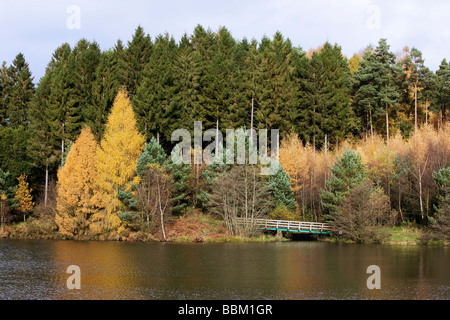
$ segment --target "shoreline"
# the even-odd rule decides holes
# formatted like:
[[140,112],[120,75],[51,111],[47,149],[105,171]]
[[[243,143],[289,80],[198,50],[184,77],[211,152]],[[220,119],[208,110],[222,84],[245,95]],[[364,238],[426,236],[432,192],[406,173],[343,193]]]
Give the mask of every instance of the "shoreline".
[[[0,230],[0,239],[45,240],[103,241],[146,242],[189,243],[214,243],[263,242],[310,241],[351,244],[374,244],[369,242],[359,243],[331,236],[327,237],[314,237],[310,240],[296,240],[285,234],[282,236],[263,233],[257,236],[249,237],[230,235],[222,220],[204,214],[192,214],[172,219],[168,226],[167,236],[165,240],[160,236],[157,229],[132,231],[128,230],[119,233],[114,231],[93,235],[88,234],[69,236],[59,233],[56,224],[52,221],[45,222],[35,218],[31,218],[26,221],[4,226],[4,230]],[[379,231],[386,233],[386,238],[375,244],[387,245],[416,246],[427,246],[446,247],[450,245],[450,240],[435,240],[431,234],[416,227],[404,226],[385,228]]]

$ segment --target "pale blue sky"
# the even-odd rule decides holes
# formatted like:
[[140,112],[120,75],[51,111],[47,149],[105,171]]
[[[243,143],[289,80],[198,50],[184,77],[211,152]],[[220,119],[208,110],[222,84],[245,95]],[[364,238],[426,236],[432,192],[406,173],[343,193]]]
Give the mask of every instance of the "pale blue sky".
[[[9,65],[17,53],[22,52],[29,63],[36,83],[42,76],[53,52],[62,43],[67,42],[72,46],[81,38],[97,41],[103,50],[111,48],[119,38],[126,43],[130,40],[136,27],[140,24],[153,39],[159,34],[167,32],[178,41],[184,32],[191,35],[196,25],[200,24],[215,31],[221,26],[226,26],[237,40],[245,38],[259,40],[265,35],[271,37],[278,30],[296,46],[300,46],[305,50],[317,47],[327,41],[339,44],[346,55],[350,56],[370,44],[376,45],[379,39],[383,37],[387,38],[393,52],[399,51],[406,45],[417,48],[422,51],[427,66],[435,71],[444,57],[450,59],[450,1],[446,0],[423,1],[419,0],[394,0],[390,1],[370,0],[309,0],[282,0],[174,1],[170,0],[162,1],[107,1],[5,0],[0,0],[0,61],[6,61]],[[66,25],[76,25],[75,12],[67,10],[73,5],[79,8],[79,28],[71,29]]]

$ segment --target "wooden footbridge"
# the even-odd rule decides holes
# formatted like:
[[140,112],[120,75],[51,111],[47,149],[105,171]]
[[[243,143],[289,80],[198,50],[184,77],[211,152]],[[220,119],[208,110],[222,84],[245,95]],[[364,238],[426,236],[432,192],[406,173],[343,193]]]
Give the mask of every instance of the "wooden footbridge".
[[277,220],[263,219],[255,219],[237,218],[237,224],[250,224],[256,227],[264,230],[283,231],[298,233],[330,234],[332,230],[332,226],[327,223],[308,222],[298,221]]

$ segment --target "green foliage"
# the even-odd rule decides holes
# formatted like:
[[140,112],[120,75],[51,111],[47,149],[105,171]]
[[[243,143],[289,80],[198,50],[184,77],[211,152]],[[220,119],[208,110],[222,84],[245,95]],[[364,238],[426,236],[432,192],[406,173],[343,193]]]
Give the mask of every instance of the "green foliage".
[[436,78],[437,84],[435,93],[436,103],[433,108],[435,109],[440,116],[442,120],[446,120],[448,111],[450,108],[450,63],[445,59],[443,59],[440,65],[438,70],[436,72],[437,80]]
[[145,34],[144,30],[140,25],[136,29],[131,41],[129,41],[127,47],[123,49],[121,42],[117,44],[116,49],[118,56],[117,77],[120,84],[124,86],[131,97],[134,97],[143,79],[143,70],[145,69],[151,58],[153,44],[149,35]]
[[[44,186],[55,179],[59,164],[64,164],[67,152],[83,126],[89,125],[98,143],[105,134],[105,123],[119,88],[127,87],[140,130],[150,141],[138,161],[136,172],[142,176],[148,163],[157,163],[168,169],[173,179],[173,210],[180,213],[189,205],[203,206],[215,180],[222,172],[232,169],[232,165],[191,166],[174,164],[164,151],[170,148],[171,133],[178,128],[191,128],[194,120],[202,120],[205,129],[218,127],[223,133],[226,128],[278,128],[282,138],[292,132],[300,137],[303,144],[311,146],[311,150],[338,150],[340,141],[357,136],[368,130],[385,135],[390,128],[408,138],[414,127],[412,87],[417,87],[418,125],[425,123],[425,107],[428,123],[442,128],[449,115],[450,105],[450,65],[445,58],[435,73],[425,66],[421,52],[414,47],[400,60],[392,53],[386,39],[380,39],[376,48],[368,47],[363,56],[356,54],[350,59],[344,58],[340,45],[327,43],[309,55],[279,32],[259,40],[235,39],[226,27],[213,31],[197,25],[191,35],[184,34],[178,43],[168,34],[158,35],[152,40],[142,27],[136,28],[131,40],[124,45],[119,39],[114,47],[103,51],[96,42],[81,39],[72,47],[67,43],[61,44],[50,57],[45,74],[35,86],[26,58],[20,52],[9,66],[4,61],[0,69],[0,167],[9,173],[5,182],[8,187],[14,187],[16,176],[26,173],[35,192],[48,191]],[[410,161],[402,161],[396,169],[390,194],[402,217],[410,217],[417,209],[416,201],[412,200],[415,187]],[[321,195],[325,216],[333,212],[360,178],[355,172],[361,169],[355,164],[353,173],[337,166]],[[311,212],[320,212],[318,191],[328,178],[326,169],[315,167],[317,160],[304,158],[312,172],[297,177],[303,187],[297,195],[312,205]],[[287,176],[283,171],[268,179],[275,199],[272,207],[282,203],[290,209],[295,208]],[[436,167],[432,159],[424,176],[425,188],[432,191],[428,208],[436,202],[442,212],[446,197],[440,194],[438,200],[431,173]],[[123,190],[117,190],[124,202],[132,200]]]
[[299,219],[298,215],[297,215],[290,209],[283,204],[278,204],[270,213],[269,211],[268,218],[270,219],[279,220],[283,220],[298,221]]
[[8,184],[8,178],[11,174],[7,171],[3,171],[0,167],[0,195],[2,195],[2,201],[6,202],[7,204],[8,210],[16,209],[17,205],[17,203],[16,205],[17,200],[14,195],[16,190],[16,186]]
[[[400,91],[398,78],[402,71],[400,65],[395,64],[396,55],[389,51],[390,46],[387,43],[386,39],[380,39],[378,45],[373,51],[370,47],[366,50],[362,61],[359,68],[354,74],[356,92],[355,96],[359,111],[358,115],[367,125],[372,123],[377,132],[387,134],[391,125],[388,118],[390,117],[395,119],[397,108],[400,102]],[[389,126],[386,125],[389,121]]]
[[321,191],[320,195],[325,212],[324,218],[328,220],[333,219],[333,215],[337,213],[337,207],[342,203],[353,188],[364,180],[367,176],[367,172],[365,167],[361,160],[361,156],[352,150],[346,150],[341,158],[338,158],[335,163],[330,169],[332,176],[330,180],[326,182],[327,185],[327,189]]
[[173,157],[180,154],[179,146],[177,145],[172,152],[170,157],[167,161],[166,165],[171,173],[173,180],[173,199],[172,197],[173,205],[172,210],[175,215],[182,213],[185,208],[192,202],[192,193],[189,187],[189,184],[192,178],[192,168],[190,165],[181,163],[179,164],[174,163]]
[[173,64],[174,58],[177,52],[175,41],[166,34],[165,36],[158,36],[152,49],[152,58],[148,63],[142,73],[142,81],[137,89],[136,94],[133,99],[134,106],[140,131],[142,134],[146,135],[147,139],[152,136],[157,138],[162,133],[168,137],[175,128],[176,124],[172,122],[177,118],[176,114],[181,110],[173,108],[172,102],[175,89],[174,83]]
[[299,132],[303,140],[313,144],[314,147],[324,146],[326,136],[330,144],[336,144],[341,140],[346,137],[357,129],[357,122],[351,104],[350,89],[351,89],[349,65],[347,61],[342,54],[340,47],[336,45],[332,46],[328,41],[319,52],[314,52],[309,62],[306,66],[306,74],[304,82],[305,89],[303,99],[303,104],[308,107],[300,110],[300,125]]
[[154,137],[152,137],[145,147],[144,151],[140,155],[137,162],[137,172],[139,176],[143,177],[145,173],[148,164],[152,163],[156,163],[162,166],[165,162],[166,155],[164,150]]
[[126,211],[118,214],[118,215],[121,220],[121,221],[128,222],[132,222],[136,220],[139,216],[135,214],[131,213],[127,211]]
[[437,212],[437,217],[436,222],[431,226],[437,233],[438,237],[442,237],[446,239],[450,239],[450,167],[448,168],[444,168],[438,171],[433,173],[434,180],[435,180],[439,187],[438,206],[435,208]]
[[7,179],[7,185],[14,185],[16,181],[15,179],[22,173],[29,175],[32,173],[32,160],[28,151],[28,145],[31,133],[28,128],[21,126],[15,127],[6,126],[4,127],[0,127],[0,167],[9,172],[10,174]]
[[342,231],[344,238],[351,240],[358,243],[367,242],[381,243],[387,235],[379,230],[381,226],[392,226],[392,216],[390,213],[390,203],[388,197],[381,188],[375,187],[366,181],[361,181],[356,185],[347,193],[345,198],[339,204],[336,211],[332,214],[334,219],[333,226],[338,230]]
[[8,70],[8,74],[10,78],[10,87],[2,92],[3,98],[7,100],[7,111],[8,125],[14,128],[21,127],[25,127],[28,125],[29,117],[29,107],[35,91],[33,80],[29,67],[22,53],[19,53],[15,58],[12,64]]
[[131,210],[136,210],[137,208],[137,202],[133,195],[133,191],[137,188],[133,185],[131,189],[133,190],[129,191],[125,191],[124,187],[119,187],[117,197],[125,206]]
[[268,183],[270,192],[273,196],[274,200],[274,207],[284,206],[291,211],[296,211],[296,201],[294,197],[294,193],[291,188],[290,179],[289,175],[279,163],[277,173],[268,177]]

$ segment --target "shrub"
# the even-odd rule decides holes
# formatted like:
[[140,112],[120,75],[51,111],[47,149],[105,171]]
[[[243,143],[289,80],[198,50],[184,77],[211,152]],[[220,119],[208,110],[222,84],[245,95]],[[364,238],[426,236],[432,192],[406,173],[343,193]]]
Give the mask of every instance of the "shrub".
[[271,211],[268,215],[269,219],[280,220],[288,220],[292,221],[299,220],[299,218],[297,214],[291,210],[287,208],[284,204],[279,204],[275,209]]
[[392,225],[392,216],[390,210],[390,202],[388,197],[381,188],[373,187],[369,182],[362,182],[353,188],[347,196],[337,208],[337,212],[333,214],[335,228],[342,231],[345,238],[359,243],[366,242],[381,242],[387,234],[380,232],[380,226]]

